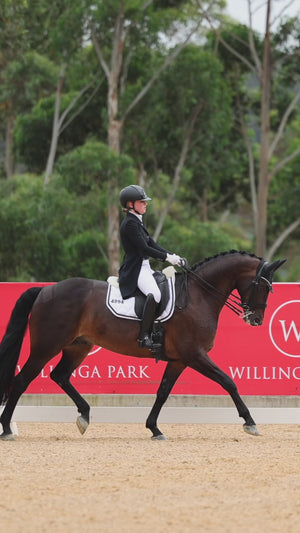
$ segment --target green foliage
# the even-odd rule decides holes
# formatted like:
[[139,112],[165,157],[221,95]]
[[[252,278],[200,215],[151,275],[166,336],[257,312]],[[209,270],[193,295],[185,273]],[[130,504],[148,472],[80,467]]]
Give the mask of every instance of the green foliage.
[[[238,50],[238,53],[244,57],[249,63],[252,63],[252,57],[249,45],[249,30],[247,26],[234,21],[227,21],[222,25],[220,35],[212,31],[207,33],[207,40],[205,48],[215,52],[216,51],[224,66],[224,70],[231,78],[233,81],[233,76],[245,74],[248,74],[249,68],[246,64],[233,54],[231,50]],[[261,55],[263,44],[262,40],[259,34],[254,31],[253,34],[254,45],[259,56]],[[224,41],[228,46],[223,45]]]
[[18,54],[28,50],[30,46],[30,42],[28,38],[28,30],[25,22],[26,12],[28,8],[27,2],[19,1],[3,0],[1,1],[0,24],[0,66],[4,65]]
[[[224,203],[231,201],[233,206],[237,194],[244,185],[240,175],[241,162],[244,166],[244,152],[240,148],[241,141],[238,137],[238,146],[232,145],[231,140],[235,137],[232,132],[233,116],[231,105],[232,95],[228,84],[224,81],[222,63],[211,54],[194,45],[188,45],[181,53],[176,60],[159,79],[151,91],[134,111],[127,122],[125,149],[131,153],[137,163],[141,163],[156,184],[156,189],[160,188],[161,171],[171,177],[174,173],[193,118],[196,114],[189,150],[185,162],[181,180],[186,186],[182,193],[185,202],[195,204],[195,197],[201,203],[205,195],[208,200],[209,217],[214,217],[214,208],[210,208],[224,196]],[[140,75],[143,80],[144,73],[141,66]],[[133,84],[130,89],[134,91]],[[143,83],[139,77],[139,83]]]
[[2,82],[0,86],[0,105],[10,100],[13,102],[15,112],[23,113],[32,108],[35,102],[52,91],[54,90],[57,80],[57,69],[53,63],[46,57],[31,51],[16,60],[9,62],[6,68],[2,73]]
[[[300,154],[287,166],[282,168],[280,172],[274,176],[270,186],[270,197],[268,217],[268,225],[270,234],[278,236],[282,231],[292,223],[299,218],[299,206],[300,184],[299,178],[300,172]],[[288,154],[291,154],[299,148],[300,122],[298,118],[289,126],[285,141],[287,146],[281,146],[280,155],[283,149],[286,149]],[[280,160],[280,156],[273,160],[274,165]],[[298,228],[296,235],[300,234]]]
[[[56,173],[47,188],[43,187],[42,179],[32,175],[17,176],[9,181],[1,180],[0,219],[0,236],[2,244],[0,255],[0,275],[2,280],[29,279],[49,281],[74,276],[82,276],[100,279],[107,277],[107,259],[105,251],[107,246],[106,210],[107,200],[106,193],[107,175],[111,172],[118,176],[120,188],[129,183],[134,182],[134,171],[131,160],[124,156],[119,157],[105,145],[92,140],[84,146],[67,155],[60,158],[56,168]],[[230,238],[221,230],[212,224],[203,224],[195,219],[183,223],[168,217],[160,243],[169,249],[186,256],[191,263],[199,261],[202,257],[238,246],[237,242]]]
[[[52,132],[53,115],[55,104],[55,96],[54,94],[49,97],[40,99],[30,113],[19,115],[17,119],[14,132],[15,134],[15,149],[19,159],[25,164],[29,170],[36,173],[40,173],[45,170],[50,144]],[[105,137],[101,117],[96,112],[99,106],[103,105],[103,99],[102,95],[98,93],[85,109],[75,117],[70,126],[63,131],[60,137],[57,152],[57,157],[69,152],[73,147],[84,143],[89,134],[96,131],[98,137]],[[61,101],[61,113],[63,113],[78,93],[77,91],[71,91],[63,94]],[[82,104],[82,99],[76,103],[72,111],[75,114]]]
[[[106,146],[108,113],[107,98],[107,80],[100,70],[99,60],[91,43],[89,31],[92,25],[96,36],[101,38],[101,52],[105,61],[110,62],[112,39],[117,17],[122,7],[128,33],[124,44],[120,91],[119,118],[163,63],[171,50],[170,43],[181,42],[186,22],[194,17],[200,2],[177,0],[146,2],[142,0],[114,0],[98,2],[87,0],[19,1],[3,0],[3,12],[0,16],[0,129],[3,142],[6,117],[17,117],[14,132],[16,162],[26,164],[28,173],[8,181],[0,178],[0,275],[2,280],[26,279],[55,280],[77,275],[104,279],[107,274],[107,184],[114,179],[119,189],[128,184],[141,182],[154,199],[147,215],[148,228],[153,232],[172,190],[175,171],[193,114],[199,105],[190,144],[174,200],[169,209],[159,241],[164,247],[187,257],[191,265],[207,256],[232,248],[252,250],[253,237],[248,170],[248,156],[241,134],[239,108],[244,113],[252,144],[256,168],[259,160],[259,116],[260,94],[258,80],[248,74],[248,67],[229,52],[212,32],[208,32],[206,42],[187,45],[166,71],[159,75],[153,87],[126,118],[121,143],[122,156],[118,156]],[[299,82],[299,20],[284,20],[276,34],[272,34],[273,58],[277,62],[272,90],[271,125],[274,134]],[[270,191],[268,233],[269,243],[299,216],[299,157],[272,179]],[[82,112],[82,98],[73,109],[77,116],[59,137],[55,169],[48,186],[44,188],[43,177],[51,139],[57,77],[62,62],[67,62],[66,79],[62,90],[61,113],[65,111],[77,94],[90,82],[91,86],[85,96],[90,96],[97,83],[100,89]],[[271,163],[275,164],[299,147],[299,109],[295,108],[285,129],[285,139],[281,141]],[[231,22],[222,28],[221,37],[251,61],[248,45],[248,28]],[[255,46],[260,56],[263,43],[259,35],[254,34]],[[217,12],[222,2],[213,2],[211,7]],[[297,276],[296,261],[290,269]],[[299,237],[299,228],[292,237]],[[4,174],[0,160],[0,175]]]
[[93,279],[106,279],[108,270],[107,259],[105,252],[107,244],[106,234],[96,229],[94,230],[87,230],[75,235],[74,234],[64,241],[64,246],[65,252],[68,259],[64,273],[65,277],[81,276]]
[[[191,218],[190,222],[183,223],[169,218],[166,222],[163,233],[159,239],[159,244],[174,253],[176,253],[186,258],[191,266],[205,258],[233,248],[240,249],[240,241],[237,239],[233,239],[226,233],[212,223],[203,223]],[[157,268],[161,268],[161,264],[157,263]]]
[[56,164],[56,170],[63,178],[65,187],[70,191],[78,195],[86,194],[97,187],[101,187],[105,191],[108,180],[116,178],[120,189],[129,183],[135,181],[135,172],[132,161],[129,156],[123,155],[119,156],[111,149],[106,145],[90,138],[84,145],[61,157]]
[[279,258],[286,257],[287,261],[283,267],[278,270],[277,277],[278,281],[285,282],[300,282],[300,264],[299,241],[299,235],[294,238],[290,238],[287,242],[285,242],[281,250]]
[[61,244],[58,238],[58,220],[48,225],[45,220],[41,202],[43,197],[42,180],[35,176],[25,175],[16,177],[7,182],[1,180],[0,221],[1,247],[0,253],[1,279],[9,281],[16,278],[22,273],[22,279],[40,278],[51,279],[53,272],[53,263],[57,258],[59,263],[60,258]]
[[[8,281],[20,278],[24,280],[37,280],[54,281],[73,275],[90,275],[96,277],[107,275],[107,264],[105,254],[101,251],[106,249],[106,221],[101,210],[100,194],[99,190],[91,190],[88,195],[81,197],[73,194],[66,189],[60,176],[56,176],[45,190],[41,177],[25,175],[17,176],[8,182],[1,180],[0,219],[0,236],[2,245],[0,252],[0,275],[2,280]],[[95,266],[94,272],[91,265]]]
[[108,268],[106,251],[107,247],[107,183],[112,175],[117,179],[120,188],[135,181],[135,171],[129,156],[119,156],[105,145],[91,139],[86,144],[63,156],[57,162],[56,171],[47,187],[44,187],[42,177],[31,175],[16,176],[8,181],[0,180],[0,237],[1,241],[0,260],[0,278],[7,281],[16,279],[54,281],[73,276],[81,276],[99,279],[107,278]]
[[54,96],[40,99],[30,114],[20,114],[17,119],[14,131],[15,137],[15,150],[18,157],[28,168],[31,172],[40,173],[45,169],[48,154],[50,145],[54,105]]

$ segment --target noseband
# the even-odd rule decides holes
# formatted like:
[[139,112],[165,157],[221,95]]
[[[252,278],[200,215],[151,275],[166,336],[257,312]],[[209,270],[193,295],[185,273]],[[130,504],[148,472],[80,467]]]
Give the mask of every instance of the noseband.
[[197,274],[186,264],[182,268],[186,274],[186,286],[187,284],[187,274],[191,275],[198,283],[218,300],[241,318],[246,319],[254,313],[253,308],[261,309],[265,309],[267,306],[266,302],[260,303],[255,301],[258,288],[261,282],[265,283],[268,289],[268,291],[273,292],[272,287],[272,281],[265,276],[265,268],[268,263],[262,258],[257,268],[256,276],[251,282],[249,286],[250,292],[247,302],[243,302],[240,296],[231,293],[228,297],[223,292],[219,290]]

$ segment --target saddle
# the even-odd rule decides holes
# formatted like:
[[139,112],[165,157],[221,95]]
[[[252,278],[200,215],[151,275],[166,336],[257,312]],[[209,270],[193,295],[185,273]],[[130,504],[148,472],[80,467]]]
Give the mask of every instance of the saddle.
[[[141,320],[142,318],[146,296],[138,289],[133,297],[123,300],[119,287],[118,278],[114,276],[110,276],[107,280],[108,286],[106,301],[106,305],[111,312],[117,317],[135,320]],[[161,271],[156,271],[153,275],[161,292],[161,299],[160,303],[157,307],[156,316],[156,320],[163,322],[169,319],[173,315],[175,304],[175,271],[174,267],[170,266]]]

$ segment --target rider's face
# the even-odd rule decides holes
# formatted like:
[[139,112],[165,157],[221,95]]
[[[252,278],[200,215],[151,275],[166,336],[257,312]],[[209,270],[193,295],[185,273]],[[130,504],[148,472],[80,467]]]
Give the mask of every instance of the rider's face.
[[142,215],[146,212],[147,208],[147,201],[141,200],[137,200],[134,202],[134,206],[133,206],[136,212],[137,212],[141,215]]

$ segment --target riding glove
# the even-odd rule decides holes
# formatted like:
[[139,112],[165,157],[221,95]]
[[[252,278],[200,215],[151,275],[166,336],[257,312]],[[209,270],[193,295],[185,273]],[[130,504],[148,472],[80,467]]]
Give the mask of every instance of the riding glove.
[[175,266],[181,266],[185,264],[185,260],[179,256],[175,254],[167,254],[166,259],[166,261]]

